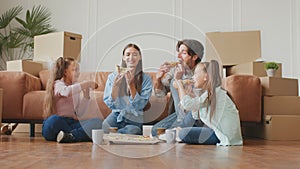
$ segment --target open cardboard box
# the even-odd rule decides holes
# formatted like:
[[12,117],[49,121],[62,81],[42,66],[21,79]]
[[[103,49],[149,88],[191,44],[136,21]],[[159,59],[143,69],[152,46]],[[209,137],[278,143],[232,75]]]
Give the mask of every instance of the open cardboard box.
[[261,58],[261,42],[260,31],[243,31],[239,32],[210,32],[206,33],[206,53],[205,57],[207,61],[213,59],[217,60],[221,60],[223,66],[231,66],[243,63],[251,62]]
[[26,72],[38,77],[40,71],[43,70],[43,64],[41,63],[28,60],[13,60],[11,61],[7,61],[7,71],[21,71]]

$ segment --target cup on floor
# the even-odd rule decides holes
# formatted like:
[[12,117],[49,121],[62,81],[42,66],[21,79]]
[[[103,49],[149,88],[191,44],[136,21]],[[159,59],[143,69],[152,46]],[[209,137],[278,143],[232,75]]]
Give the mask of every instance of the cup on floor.
[[146,137],[150,136],[149,137],[151,136],[151,132],[152,126],[148,125],[150,126],[146,125],[143,125],[143,136],[148,136]]
[[92,139],[93,143],[97,145],[101,145],[103,143],[103,139],[104,133],[103,129],[92,129]]
[[176,130],[170,129],[168,129],[165,131],[166,141],[168,144],[174,144],[176,141]]

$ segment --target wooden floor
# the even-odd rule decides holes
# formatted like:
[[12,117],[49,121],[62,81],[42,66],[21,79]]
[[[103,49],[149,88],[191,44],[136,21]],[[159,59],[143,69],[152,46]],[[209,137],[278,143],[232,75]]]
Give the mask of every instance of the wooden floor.
[[239,169],[237,168],[248,169],[260,168],[267,169],[295,169],[300,168],[300,141],[271,141],[252,139],[244,139],[244,146],[222,147],[211,145],[188,145],[181,143],[174,145],[170,145],[163,143],[156,145],[118,145],[114,144],[99,146],[94,145],[90,142],[67,144],[59,144],[55,142],[47,142],[41,136],[37,136],[31,139],[28,135],[18,133],[11,136],[1,135],[0,150],[0,169],[13,168],[57,168],[72,169],[83,168],[87,169],[91,168],[112,169],[134,169],[143,168],[148,169],[152,168],[159,169],[159,168],[202,169]]

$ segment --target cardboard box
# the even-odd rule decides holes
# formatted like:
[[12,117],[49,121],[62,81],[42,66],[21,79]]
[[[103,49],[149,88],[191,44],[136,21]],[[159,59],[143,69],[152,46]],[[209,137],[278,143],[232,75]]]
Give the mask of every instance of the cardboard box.
[[298,79],[285,78],[271,77],[260,77],[262,87],[263,95],[264,96],[298,96]]
[[80,59],[81,47],[81,43],[82,35],[68,32],[54,32],[56,33],[51,33],[43,35],[35,36],[34,39],[34,61],[39,61],[52,62],[56,61],[57,58],[62,57],[70,57],[75,58],[79,63]]
[[300,116],[294,115],[268,115],[264,117],[263,123],[242,123],[242,128],[243,136],[260,138],[268,140],[300,140],[300,134],[299,130],[300,126]]
[[264,112],[262,112],[266,115],[300,115],[300,97],[298,96],[264,96],[263,103],[263,108]]
[[230,66],[249,62],[254,61],[259,58],[261,58],[261,44],[260,31],[242,31],[240,32],[210,32],[206,33],[206,54],[205,56],[206,60],[216,59],[217,60],[221,59],[223,66]]
[[[238,74],[253,75],[260,77],[262,77],[267,76],[266,71],[264,68],[264,66],[265,62],[261,61],[257,61],[259,62],[250,62],[244,63],[229,67],[226,68],[226,76]],[[275,77],[282,77],[282,65],[283,64],[279,63],[279,68],[276,72]]]
[[28,60],[14,60],[12,61],[8,61],[7,64],[7,71],[21,71],[29,73],[35,76],[38,76],[40,71],[43,70],[43,65],[40,63]]
[[52,62],[40,61],[34,61],[34,62],[42,64],[43,69],[50,69]]
[[4,89],[0,88],[0,126],[2,126],[2,118],[3,104],[3,90]]

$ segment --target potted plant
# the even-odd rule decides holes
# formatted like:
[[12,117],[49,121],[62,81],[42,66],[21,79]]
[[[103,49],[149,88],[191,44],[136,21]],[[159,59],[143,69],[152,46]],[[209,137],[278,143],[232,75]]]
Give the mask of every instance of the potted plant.
[[264,67],[268,76],[271,77],[275,76],[276,70],[278,70],[279,66],[279,64],[275,62],[266,62],[264,65]]
[[[25,18],[24,20],[17,16],[22,12],[23,8],[19,6],[12,8],[5,12],[0,16],[0,70],[6,70],[6,62],[11,60],[26,59],[32,59],[33,55],[33,48],[34,36],[50,33],[56,31],[50,24],[51,14],[48,9],[40,5],[36,7],[34,6],[31,11],[29,10],[26,11]],[[16,23],[12,23],[12,21],[16,21]]]

